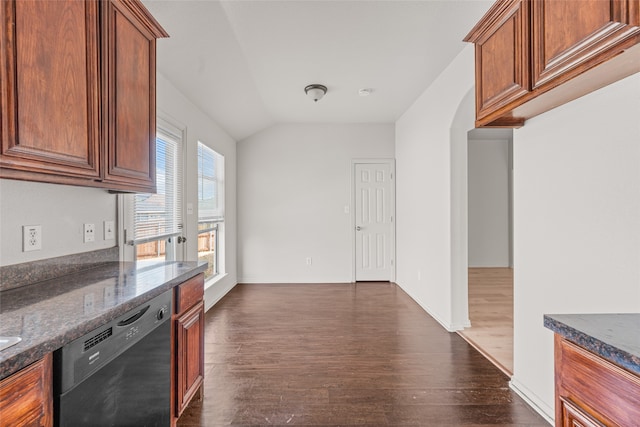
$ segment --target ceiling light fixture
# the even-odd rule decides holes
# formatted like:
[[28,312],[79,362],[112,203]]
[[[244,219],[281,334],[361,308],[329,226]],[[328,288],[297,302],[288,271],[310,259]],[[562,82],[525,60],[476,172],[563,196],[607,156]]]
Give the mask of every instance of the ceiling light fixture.
[[321,99],[323,98],[327,91],[327,87],[323,85],[317,84],[313,84],[306,86],[304,89],[305,93],[309,96],[316,102]]
[[363,88],[358,91],[358,94],[363,97],[368,96],[373,92],[373,89],[371,88]]

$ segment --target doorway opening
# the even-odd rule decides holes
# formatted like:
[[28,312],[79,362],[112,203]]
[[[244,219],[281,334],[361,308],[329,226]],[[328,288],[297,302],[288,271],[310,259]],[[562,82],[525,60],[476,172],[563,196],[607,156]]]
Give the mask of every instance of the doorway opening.
[[459,334],[509,376],[513,374],[513,194],[512,184],[513,166],[512,157],[513,129],[474,129],[468,133],[468,158],[468,297],[470,328],[466,328]]

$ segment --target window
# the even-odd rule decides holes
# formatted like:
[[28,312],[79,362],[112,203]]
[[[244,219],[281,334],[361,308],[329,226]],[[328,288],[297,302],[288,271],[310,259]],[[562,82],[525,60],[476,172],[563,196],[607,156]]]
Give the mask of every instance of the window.
[[183,247],[178,245],[182,240],[182,132],[166,123],[159,121],[156,139],[156,176],[157,194],[135,194],[130,204],[131,214],[133,221],[133,231],[132,242],[134,249],[134,259],[140,263],[145,264],[160,261],[173,261],[183,259],[178,252]]
[[224,223],[224,157],[202,143],[198,141],[198,259],[209,263],[208,268],[205,274],[205,279],[211,278],[220,273],[220,236]]

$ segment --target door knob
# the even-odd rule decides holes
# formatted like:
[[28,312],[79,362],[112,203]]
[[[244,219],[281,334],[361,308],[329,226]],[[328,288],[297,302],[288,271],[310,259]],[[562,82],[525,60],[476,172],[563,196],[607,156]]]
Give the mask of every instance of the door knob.
[[362,227],[361,229],[361,226],[356,226],[356,230],[359,231],[361,231]]

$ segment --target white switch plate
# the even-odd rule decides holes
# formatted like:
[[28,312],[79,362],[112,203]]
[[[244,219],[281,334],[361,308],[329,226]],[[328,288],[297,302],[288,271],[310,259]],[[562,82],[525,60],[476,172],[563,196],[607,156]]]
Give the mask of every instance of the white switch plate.
[[93,293],[89,293],[84,295],[84,314],[88,314],[93,313],[93,312],[95,308],[95,298]]
[[104,231],[104,240],[113,240],[115,235],[115,229],[114,231],[115,226],[115,222],[113,221],[104,221],[103,225]]
[[105,307],[110,307],[115,305],[115,287],[112,285],[108,285],[110,286],[105,286],[103,290],[104,298],[104,303]]
[[88,223],[84,225],[83,229],[84,243],[91,242],[95,241],[95,224]]
[[43,249],[42,248],[42,227],[39,225],[34,225],[30,226],[23,226],[23,252],[39,250]]

